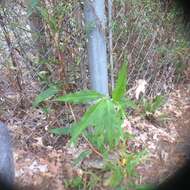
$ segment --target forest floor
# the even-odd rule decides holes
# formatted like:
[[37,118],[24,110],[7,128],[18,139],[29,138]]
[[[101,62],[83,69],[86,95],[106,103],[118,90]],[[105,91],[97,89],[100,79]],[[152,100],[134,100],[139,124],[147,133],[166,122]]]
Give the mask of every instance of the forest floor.
[[[16,182],[25,186],[32,186],[37,189],[51,190],[53,189],[60,190],[64,190],[64,186],[63,181],[66,179],[72,179],[74,176],[81,175],[82,169],[80,168],[73,167],[72,162],[82,151],[88,148],[87,144],[83,142],[76,147],[67,146],[68,138],[66,137],[56,137],[50,134],[48,130],[50,123],[45,114],[40,110],[29,105],[23,110],[15,106],[16,96],[13,96],[15,92],[5,87],[6,83],[0,83],[0,93],[1,97],[0,114],[0,119],[6,123],[10,129],[13,140],[16,172]],[[169,95],[166,103],[163,108],[156,113],[155,121],[148,121],[138,114],[128,117],[128,123],[130,123],[130,129],[134,136],[130,143],[137,149],[140,147],[148,148],[149,154],[146,160],[137,167],[141,177],[139,183],[157,183],[173,173],[176,169],[180,167],[188,156],[190,148],[190,84],[187,83],[176,86],[174,90]],[[93,160],[87,160],[89,165]],[[161,115],[165,117],[161,122]]]

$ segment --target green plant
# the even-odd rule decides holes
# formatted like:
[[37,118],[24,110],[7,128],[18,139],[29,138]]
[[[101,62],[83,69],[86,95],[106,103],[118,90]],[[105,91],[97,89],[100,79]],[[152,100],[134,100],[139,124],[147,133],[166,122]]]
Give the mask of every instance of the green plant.
[[59,91],[59,90],[58,86],[51,84],[53,85],[50,85],[47,89],[43,91],[37,96],[33,102],[33,107],[38,107],[36,106],[40,105],[40,103],[44,102],[44,101],[49,99],[56,95]]
[[147,155],[147,151],[146,150],[134,153],[128,153],[124,148],[120,156],[120,160],[115,162],[111,161],[108,160],[107,162],[106,169],[110,174],[106,181],[106,185],[113,188],[118,188],[122,185],[126,187],[122,189],[127,189],[130,187],[134,187],[131,189],[134,189],[135,185],[135,181],[134,183],[132,177],[136,177],[138,176],[136,172],[136,167],[142,160]]
[[154,190],[155,188],[155,186],[147,184],[143,185],[137,185],[133,188],[136,190]]
[[100,183],[100,177],[94,173],[92,172],[86,172],[87,178],[88,176],[88,182],[87,180],[84,186],[84,189],[89,190],[94,190],[94,189],[97,185],[99,181]]
[[64,180],[65,189],[66,188],[73,189],[82,190],[83,188],[83,181],[81,177],[77,176],[78,177],[74,177],[73,179],[68,180]]
[[74,161],[74,165],[77,165],[87,157],[92,153],[91,151],[87,150],[85,151],[84,151],[75,159],[74,159],[73,163]]
[[140,102],[140,107],[141,105],[143,109],[143,113],[147,116],[152,115],[156,112],[155,111],[162,107],[165,102],[165,98],[163,96],[159,95],[160,96],[157,96],[153,99],[152,100],[142,99],[141,104]]
[[83,176],[84,175],[85,177],[83,178],[87,179],[85,181],[82,177],[78,176],[74,177],[73,179],[69,179],[65,180],[64,181],[65,188],[71,190],[69,189],[78,190],[94,190],[94,189],[97,185],[100,180],[100,179],[95,173],[91,172],[84,172]]
[[[74,93],[69,94],[57,98],[56,101],[62,102],[66,102],[78,104],[90,103],[91,104],[79,122],[74,123],[70,129],[56,129],[50,130],[54,133],[59,135],[67,133],[71,133],[71,142],[76,142],[79,136],[82,134],[86,136],[94,146],[104,153],[115,148],[119,143],[125,141],[125,134],[122,129],[121,125],[125,117],[125,113],[126,107],[134,108],[134,103],[129,99],[123,97],[125,93],[127,84],[127,65],[125,62],[119,72],[118,77],[115,88],[112,93],[112,98],[103,95],[97,92],[89,90],[85,91],[81,91]],[[86,129],[90,128],[90,130]]]
[[[116,86],[112,93],[111,97],[106,96],[94,91],[90,90],[81,91],[69,94],[55,98],[57,102],[67,102],[77,104],[85,104],[89,105],[89,107],[81,119],[81,120],[75,123],[70,127],[66,128],[59,128],[53,129],[50,131],[57,135],[70,134],[71,136],[71,142],[77,142],[78,136],[85,135],[94,147],[95,146],[104,156],[104,161],[106,162],[106,166],[103,170],[111,173],[106,183],[111,188],[119,188],[120,183],[122,183],[124,179],[135,175],[135,169],[137,164],[141,161],[143,156],[142,152],[136,153],[127,153],[125,143],[129,136],[128,132],[124,132],[121,126],[123,121],[126,117],[126,108],[130,108],[134,109],[138,106],[134,102],[127,97],[123,97],[127,89],[127,63],[124,63],[119,72],[117,81],[116,82]],[[83,189],[93,189],[92,187],[96,186],[98,179],[96,174],[92,175],[89,171],[85,174],[88,175],[88,183],[79,178],[75,178],[71,180],[65,182],[68,188]],[[35,99],[34,104],[36,106],[58,93],[58,87],[52,86],[43,92]],[[118,147],[120,151],[120,160],[110,161],[106,155],[112,151]],[[78,158],[74,160],[74,165],[78,165],[83,160],[93,152],[86,150],[80,154]]]

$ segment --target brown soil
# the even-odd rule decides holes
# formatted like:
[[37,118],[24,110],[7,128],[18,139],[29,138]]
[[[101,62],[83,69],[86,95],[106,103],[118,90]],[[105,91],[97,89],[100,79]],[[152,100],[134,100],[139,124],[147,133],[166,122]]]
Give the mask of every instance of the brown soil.
[[[82,150],[86,149],[87,145],[83,142],[79,147],[75,148],[66,146],[69,137],[57,137],[50,135],[48,129],[56,124],[58,126],[62,125],[58,121],[57,115],[53,115],[49,118],[38,109],[31,107],[31,92],[25,95],[30,103],[23,109],[14,103],[17,98],[17,92],[7,92],[6,89],[1,88],[0,94],[3,99],[3,104],[0,105],[0,119],[7,124],[11,132],[13,139],[16,174],[16,183],[23,186],[31,186],[35,189],[42,189],[46,190],[50,189],[63,190],[65,188],[63,183],[64,179],[71,179],[75,176],[82,175],[82,170],[79,168],[73,168],[72,163],[73,158],[76,158]],[[190,85],[185,84],[177,86],[170,94],[166,106],[157,114],[164,113],[166,114],[168,120],[160,121],[156,124],[143,119],[139,116],[131,116],[130,121],[132,130],[137,137],[132,142],[136,147],[141,146],[145,147],[150,151],[150,155],[146,161],[137,168],[142,177],[140,179],[139,183],[150,183],[159,182],[174,172],[177,168],[181,166],[189,154],[190,146],[189,133],[190,135]],[[80,108],[75,108],[75,114],[77,115],[81,114]],[[68,107],[63,107],[62,110],[68,110]],[[62,118],[66,117],[66,116],[62,114]]]
[[186,84],[187,85],[181,85],[177,88],[169,95],[168,104],[163,108],[162,112],[167,114],[169,116],[170,120],[160,127],[161,128],[165,127],[169,131],[172,127],[171,133],[169,134],[175,133],[173,141],[169,140],[160,138],[157,145],[157,150],[158,156],[154,156],[148,161],[148,165],[142,165],[146,166],[141,170],[144,182],[153,183],[159,183],[172,174],[183,165],[186,159],[190,158],[190,85]]

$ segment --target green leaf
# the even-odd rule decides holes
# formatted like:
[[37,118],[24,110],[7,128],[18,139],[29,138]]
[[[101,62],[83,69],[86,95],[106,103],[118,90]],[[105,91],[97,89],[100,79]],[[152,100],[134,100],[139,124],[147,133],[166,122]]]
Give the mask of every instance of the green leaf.
[[114,101],[120,101],[126,90],[127,80],[127,62],[123,64],[119,72],[117,81],[116,82],[116,86],[112,93],[112,97]]
[[79,122],[74,124],[72,128],[72,132],[71,137],[72,135],[71,142],[75,142],[79,135],[81,135],[84,130],[91,125],[93,125],[95,120],[97,119],[96,117],[100,112],[101,114],[102,109],[104,105],[104,101],[102,100],[97,103],[89,107],[89,108],[85,113],[82,118]]
[[28,7],[32,8],[30,9],[37,8],[35,7],[39,4],[39,0],[28,0]]
[[106,181],[107,184],[112,187],[116,187],[120,184],[121,184],[122,181],[124,176],[123,177],[122,169],[117,165],[113,164],[107,167],[110,167],[111,175]]
[[80,154],[75,160],[74,158],[74,165],[76,165],[82,161],[92,153],[91,151],[87,150],[86,150],[81,153]]
[[142,150],[142,151],[135,153],[129,154],[128,157],[127,171],[129,176],[135,176],[136,172],[135,170],[136,166],[142,162],[143,158],[145,158],[146,155],[147,157],[147,150]]
[[162,96],[155,96],[157,97],[153,100],[152,107],[151,109],[153,109],[150,111],[154,112],[158,109],[164,104],[165,100],[166,99]]
[[42,17],[46,22],[48,25],[49,19],[49,14],[47,9],[39,6],[37,6],[36,9],[38,10]]
[[161,96],[156,96],[153,100],[149,100],[143,99],[143,105],[145,113],[147,114],[149,113],[154,114],[156,110],[157,110],[165,103],[165,99],[164,97],[160,95]]
[[154,190],[155,188],[156,187],[150,184],[145,184],[143,185],[136,185],[135,190]]
[[67,128],[69,127],[65,128],[59,128],[51,129],[50,132],[54,134],[62,136],[60,135],[69,135],[71,132],[71,128]]
[[67,188],[71,189],[75,189],[80,190],[84,188],[82,188],[83,186],[83,181],[82,177],[78,176],[75,177],[69,180],[67,179],[68,180],[64,180],[64,184]]
[[104,133],[106,143],[108,143],[110,147],[114,148],[113,147],[119,142],[121,135],[120,120],[117,116],[116,112],[115,107],[112,101],[107,100],[105,106],[104,110],[104,114],[102,118],[104,129],[105,127],[105,135]]
[[35,99],[33,103],[34,108],[35,107],[37,106],[42,102],[48,99],[57,94],[59,90],[57,86],[51,85],[53,86],[51,86],[47,89],[39,94]]
[[52,16],[52,17],[49,18],[49,23],[48,23],[51,29],[54,33],[58,32],[57,22],[56,18]]
[[137,104],[132,100],[127,97],[128,98],[124,97],[122,98],[121,98],[120,102],[119,102],[123,109],[125,110],[127,108],[136,109],[137,108]]
[[[117,133],[119,131],[115,131],[116,127],[116,120],[117,120],[115,112],[114,104],[110,100],[106,99],[102,102],[102,107],[100,111],[97,113],[96,118],[94,121],[94,130],[92,136],[94,142],[97,146],[99,149],[103,148],[105,144],[109,144],[110,147],[113,147],[114,143],[114,139],[118,136]],[[96,143],[96,136],[98,136],[100,140]]]
[[115,147],[118,143],[124,136],[121,127],[122,120],[119,114],[117,113],[115,105],[112,100],[108,99],[103,99],[105,100],[102,100],[100,108],[94,116],[93,121],[93,133],[91,132],[87,133],[87,135],[90,141],[102,152],[106,151],[105,150],[105,145],[109,145],[107,146],[111,149]]
[[56,99],[58,101],[65,102],[76,103],[74,104],[82,103],[86,103],[99,99],[103,97],[103,95],[97,92],[89,90],[84,90],[86,91],[80,91],[75,93],[71,93],[63,96],[61,96]]
[[30,16],[37,7],[38,6],[40,1],[38,0],[28,0],[26,6],[27,4],[27,8],[28,16]]

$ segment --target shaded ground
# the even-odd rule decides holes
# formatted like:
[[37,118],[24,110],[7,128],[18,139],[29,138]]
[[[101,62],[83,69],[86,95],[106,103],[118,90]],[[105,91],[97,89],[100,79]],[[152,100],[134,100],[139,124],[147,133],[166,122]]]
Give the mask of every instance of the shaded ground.
[[[48,128],[57,123],[57,119],[56,115],[52,115],[50,118],[41,111],[31,106],[31,101],[35,95],[30,92],[30,90],[25,94],[28,104],[23,110],[15,103],[18,99],[17,92],[14,92],[11,87],[9,89],[3,81],[0,85],[1,104],[0,105],[0,119],[6,122],[11,132],[13,138],[14,152],[16,171],[16,182],[24,186],[31,185],[40,189],[49,189],[64,190],[63,179],[71,179],[75,176],[82,176],[83,172],[81,168],[74,168],[72,165],[72,160],[78,156],[83,150],[87,148],[87,144],[81,143],[77,148],[65,146],[69,138],[65,137],[55,137],[49,133]],[[187,153],[190,148],[190,142],[189,138],[190,130],[190,86],[189,83],[177,86],[170,94],[167,102],[163,109],[155,114],[157,115],[155,121],[148,121],[142,118],[142,116],[138,114],[129,117],[130,130],[136,137],[129,143],[129,147],[133,148],[137,150],[143,147],[149,149],[149,156],[145,162],[138,167],[138,170],[141,175],[139,183],[152,183],[161,181],[175,171],[181,165],[188,155]],[[80,108],[76,108],[74,113],[76,116],[80,114]],[[88,160],[88,164],[93,162],[93,158],[92,160]],[[68,109],[68,107],[63,107],[62,109]],[[164,114],[164,119],[161,120]]]
[[[189,138],[190,130],[190,85],[186,84],[187,85],[181,85],[169,95],[169,98],[167,103],[161,112],[166,114],[169,120],[164,122],[164,125],[157,126],[159,130],[163,130],[157,140],[152,149],[153,150],[149,149],[151,153],[150,160],[146,162],[145,167],[140,168],[143,170],[142,177],[144,181],[151,182],[160,182],[169,176],[181,166],[184,162],[190,155],[190,142]],[[152,142],[155,142],[153,137]]]

